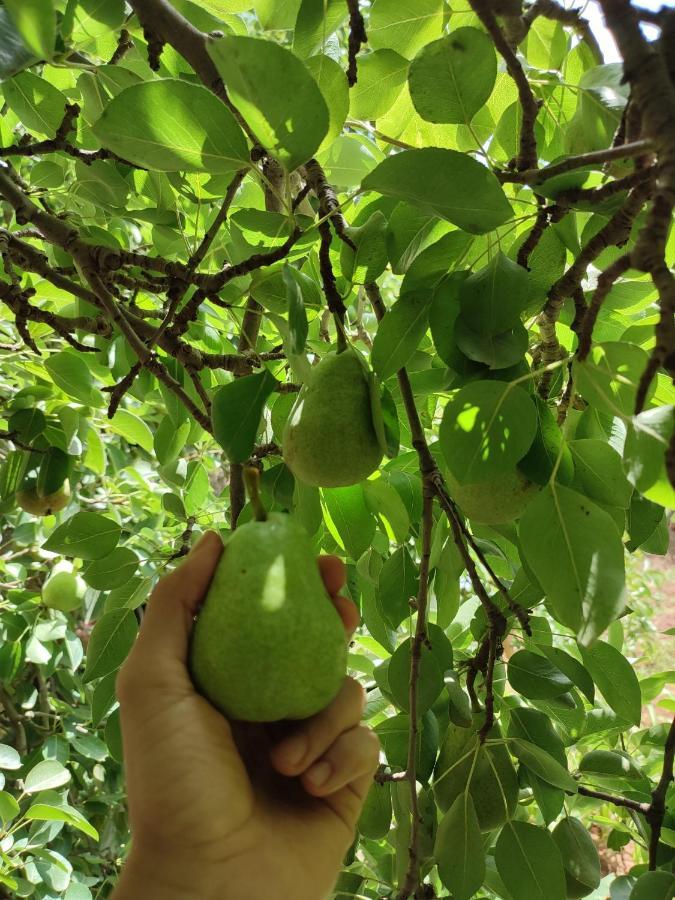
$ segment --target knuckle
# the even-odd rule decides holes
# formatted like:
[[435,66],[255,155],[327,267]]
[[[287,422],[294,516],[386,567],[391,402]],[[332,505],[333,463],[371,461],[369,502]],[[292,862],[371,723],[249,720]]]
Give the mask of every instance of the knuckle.
[[381,746],[379,738],[373,730],[365,726],[361,726],[365,750],[374,768],[379,763],[379,759]]
[[346,677],[345,689],[347,700],[355,705],[360,705],[361,709],[365,708],[366,698],[366,692],[362,684],[352,677]]

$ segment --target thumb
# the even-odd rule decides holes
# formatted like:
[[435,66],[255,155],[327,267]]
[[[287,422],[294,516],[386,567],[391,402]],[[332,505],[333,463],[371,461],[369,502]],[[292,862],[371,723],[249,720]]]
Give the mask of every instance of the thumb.
[[223,550],[222,542],[217,532],[209,531],[203,535],[180,566],[159,581],[149,599],[134,652],[142,656],[147,665],[161,664],[169,660],[185,663],[187,659],[189,639],[195,615],[206,593]]

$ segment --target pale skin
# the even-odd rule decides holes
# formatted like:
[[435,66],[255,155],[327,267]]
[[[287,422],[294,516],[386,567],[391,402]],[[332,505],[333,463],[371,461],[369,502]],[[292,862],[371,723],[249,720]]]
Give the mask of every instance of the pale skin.
[[[147,606],[139,636],[117,679],[133,844],[112,900],[302,900],[323,900],[329,895],[354,835],[356,823],[378,763],[379,745],[376,736],[361,723],[365,696],[357,681],[347,677],[337,697],[326,710],[303,722],[262,725],[229,722],[194,689],[187,668],[189,638],[193,622],[223,548],[218,534],[207,531],[179,568],[158,583]],[[335,557],[321,557],[318,563],[326,588],[343,621],[347,640],[359,622],[355,605],[338,594],[345,581],[344,565]]]

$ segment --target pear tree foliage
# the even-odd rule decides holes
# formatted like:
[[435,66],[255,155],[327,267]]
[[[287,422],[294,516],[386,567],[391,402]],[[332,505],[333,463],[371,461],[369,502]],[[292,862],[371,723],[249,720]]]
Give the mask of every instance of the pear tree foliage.
[[[329,0],[106,0],[3,0],[0,4],[0,516],[0,896],[85,900],[110,894],[129,841],[115,675],[134,642],[147,593],[208,527],[227,535],[254,515],[244,490],[243,467],[255,465],[267,509],[291,514],[319,553],[335,553],[347,562],[346,592],[361,610],[347,665],[367,689],[366,721],[381,738],[381,763],[334,897],[561,898],[670,897],[675,859],[673,672],[642,674],[630,628],[645,608],[629,573],[642,554],[666,555],[675,490],[675,285],[671,225],[675,188],[675,95],[671,57],[675,10],[648,11],[623,0],[599,0],[623,62],[605,64],[597,38],[582,13],[554,0]],[[288,452],[299,398],[310,396],[316,365],[329,354],[355,353],[364,378],[357,391],[317,381],[303,426],[306,481]],[[603,879],[589,828],[596,824],[611,849],[633,842],[633,869]],[[362,459],[363,428],[368,428],[370,459]]]

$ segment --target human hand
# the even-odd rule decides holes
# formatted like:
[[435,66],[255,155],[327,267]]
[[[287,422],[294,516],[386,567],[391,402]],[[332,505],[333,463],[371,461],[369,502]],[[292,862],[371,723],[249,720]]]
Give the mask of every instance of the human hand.
[[[323,900],[332,890],[378,762],[379,743],[374,734],[360,723],[366,695],[357,681],[347,677],[340,692],[328,708],[309,720],[270,724],[230,722],[195,690],[187,669],[189,638],[195,614],[203,598],[223,548],[218,534],[206,533],[179,568],[158,583],[147,605],[139,636],[117,679],[133,845],[113,900],[175,900]],[[335,557],[321,557],[319,564],[324,583],[345,625],[347,639],[359,622],[354,603],[337,595],[345,580],[344,565]]]

